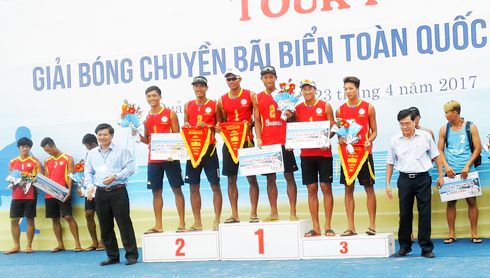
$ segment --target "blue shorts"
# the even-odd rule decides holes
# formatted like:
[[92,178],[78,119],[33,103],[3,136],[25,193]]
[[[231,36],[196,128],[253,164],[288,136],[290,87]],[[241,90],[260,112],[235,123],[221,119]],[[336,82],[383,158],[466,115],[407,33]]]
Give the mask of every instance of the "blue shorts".
[[210,145],[206,153],[202,158],[200,163],[195,169],[192,165],[190,160],[187,161],[186,170],[185,182],[189,184],[200,184],[200,177],[203,167],[206,174],[208,181],[211,183],[220,181],[219,167],[219,163],[218,158],[216,151],[216,145]]
[[179,159],[172,161],[167,161],[156,163],[148,163],[148,172],[147,170],[148,177],[147,188],[154,190],[160,190],[163,188],[163,184],[164,172],[166,172],[168,181],[171,187],[181,187],[184,183],[182,177],[182,173]]

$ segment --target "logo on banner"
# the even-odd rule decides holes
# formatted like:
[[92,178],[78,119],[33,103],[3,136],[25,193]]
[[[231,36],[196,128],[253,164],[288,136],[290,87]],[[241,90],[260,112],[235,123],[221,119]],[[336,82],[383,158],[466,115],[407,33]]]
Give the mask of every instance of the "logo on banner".
[[239,162],[238,153],[238,149],[241,149],[244,143],[246,138],[247,128],[248,124],[245,122],[238,122],[236,123],[219,123],[220,127],[222,127],[222,131],[220,134],[224,141],[229,151],[234,162],[237,163]]
[[209,146],[211,134],[209,127],[182,127],[181,133],[185,146],[188,151],[192,165],[195,169],[197,167],[206,153]]
[[163,121],[161,122],[167,122],[168,120],[169,119],[165,116],[163,116],[161,120]]

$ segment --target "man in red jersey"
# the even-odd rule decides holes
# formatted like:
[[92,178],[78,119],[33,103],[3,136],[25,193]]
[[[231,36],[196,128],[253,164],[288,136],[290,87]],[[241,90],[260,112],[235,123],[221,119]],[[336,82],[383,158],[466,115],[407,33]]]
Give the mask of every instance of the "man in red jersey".
[[[303,184],[307,186],[308,192],[308,203],[313,225],[313,229],[306,233],[304,237],[320,236],[321,232],[318,215],[319,211],[318,198],[318,181],[320,181],[320,186],[324,197],[325,223],[325,236],[335,236],[335,232],[331,228],[331,221],[334,201],[332,193],[333,169],[331,146],[312,149],[301,149],[301,164]],[[296,106],[295,117],[299,122],[330,121],[330,128],[334,122],[333,112],[329,103],[316,99],[315,94],[317,90],[315,82],[309,79],[306,79],[301,82],[300,87],[302,93],[305,101]],[[330,133],[330,138],[334,135]]]
[[184,127],[209,127],[211,133],[209,145],[207,152],[203,155],[199,164],[194,168],[191,161],[187,161],[186,170],[185,182],[190,184],[191,198],[191,202],[194,218],[194,223],[187,231],[202,231],[201,210],[200,179],[200,175],[203,169],[205,172],[213,193],[213,202],[215,214],[215,218],[213,222],[212,230],[218,230],[219,226],[222,207],[222,197],[220,185],[219,168],[219,163],[216,151],[216,145],[215,132],[220,132],[221,128],[215,124],[221,122],[221,118],[220,114],[216,112],[217,102],[206,98],[206,94],[208,87],[206,78],[202,76],[198,76],[193,79],[192,85],[197,99],[189,101],[185,104],[184,115]]
[[[242,80],[239,74],[239,70],[235,68],[231,68],[226,71],[225,76],[227,84],[230,89],[228,93],[222,96],[218,101],[218,110],[221,114],[224,123],[247,122],[248,126],[247,134],[243,146],[245,148],[253,146],[252,122],[253,110],[252,100],[256,94],[252,91],[241,88],[240,84]],[[230,218],[226,219],[225,223],[236,223],[240,222],[238,211],[238,198],[237,177],[239,164],[235,163],[227,146],[224,144],[222,149],[223,157],[223,175],[228,177],[228,194],[232,210],[232,214]],[[259,222],[257,215],[257,209],[259,194],[259,187],[257,181],[256,176],[246,176],[250,186],[249,190],[251,205],[251,212],[249,222]]]
[[[265,87],[264,91],[256,95],[253,100],[254,106],[254,118],[258,120],[255,123],[255,128],[258,147],[269,145],[278,144],[282,144],[284,163],[284,176],[287,182],[287,193],[290,204],[290,221],[299,221],[296,212],[297,189],[294,177],[294,171],[298,170],[293,151],[289,151],[285,149],[286,131],[286,124],[288,123],[280,118],[281,114],[276,103],[273,98],[278,92],[275,84],[277,77],[275,68],[271,66],[265,66],[261,71],[261,79]],[[267,174],[267,186],[268,196],[271,208],[271,214],[263,221],[268,222],[280,220],[277,208],[277,200],[278,194],[276,182],[276,174]],[[285,114],[289,120],[294,116],[292,112],[286,110]]]
[[158,233],[163,232],[162,220],[163,200],[162,194],[163,190],[163,182],[164,172],[166,172],[169,183],[175,196],[175,201],[179,217],[179,225],[177,232],[185,232],[185,200],[181,188],[184,183],[182,177],[182,172],[180,164],[180,160],[163,161],[159,160],[151,160],[150,155],[151,149],[150,145],[151,141],[151,134],[158,133],[180,133],[180,128],[177,116],[173,110],[163,107],[160,103],[162,98],[160,89],[156,86],[150,86],[145,92],[147,101],[151,108],[145,122],[145,127],[144,136],[139,135],[142,142],[149,145],[148,170],[148,189],[152,189],[153,197],[153,204],[156,223],[154,227],[148,230],[145,234]]
[[[25,217],[27,222],[27,231],[26,229],[27,240],[26,253],[33,253],[32,244],[35,232],[35,223],[34,219],[36,216],[37,192],[36,188],[33,185],[25,195],[20,186],[13,187],[12,200],[10,208],[11,227],[11,231],[14,243],[14,247],[3,254],[12,254],[20,252],[20,237],[21,233],[19,224],[21,218]],[[32,147],[33,143],[30,139],[23,137],[16,142],[20,152],[20,155],[9,162],[9,175],[14,170],[22,172],[27,172],[34,175],[38,173],[43,173],[41,164],[38,159],[30,156],[29,152]]]
[[[351,236],[357,234],[354,223],[354,218],[355,204],[353,196],[354,190],[354,184],[356,176],[361,185],[363,185],[367,196],[367,207],[370,224],[365,234],[371,235],[375,235],[376,199],[374,188],[375,177],[374,176],[374,163],[372,155],[372,143],[377,136],[377,129],[375,111],[372,105],[358,98],[360,80],[355,77],[346,77],[343,79],[345,95],[349,100],[336,111],[336,117],[345,120],[351,119],[363,127],[358,134],[358,142],[353,145],[355,150],[354,154],[349,154],[346,150],[346,143],[345,138],[339,136],[339,153],[342,162],[340,183],[345,185],[345,205],[348,223],[348,229],[340,236]],[[346,165],[353,161],[357,164],[354,165]],[[348,171],[355,173],[347,175]]]
[[46,193],[45,200],[46,218],[52,218],[54,232],[59,245],[50,251],[53,253],[62,251],[66,251],[64,245],[62,238],[62,229],[60,219],[60,211],[68,224],[75,241],[75,247],[74,252],[78,252],[83,251],[80,244],[79,237],[78,226],[72,215],[71,195],[72,187],[72,181],[68,176],[69,173],[74,173],[74,165],[73,158],[60,151],[56,146],[52,138],[46,137],[41,142],[41,147],[51,156],[45,160],[44,166],[46,177],[47,177],[57,183],[68,188],[68,195],[65,202],[60,201],[52,196]]

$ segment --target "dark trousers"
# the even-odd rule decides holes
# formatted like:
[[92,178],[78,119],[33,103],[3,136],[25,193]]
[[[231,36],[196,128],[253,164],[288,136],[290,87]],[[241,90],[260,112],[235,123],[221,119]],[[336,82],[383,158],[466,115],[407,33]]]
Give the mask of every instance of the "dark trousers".
[[122,187],[108,192],[100,190],[96,191],[97,197],[95,198],[96,212],[99,220],[99,224],[101,232],[101,237],[106,249],[107,255],[109,259],[115,259],[119,260],[119,249],[116,236],[114,230],[114,217],[119,228],[123,245],[126,252],[125,259],[138,259],[139,255],[138,253],[134,230],[130,216],[130,208],[129,199],[126,187]]
[[418,241],[423,253],[425,253],[433,250],[433,244],[430,238],[431,234],[431,186],[432,182],[429,173],[418,174],[415,178],[411,178],[406,174],[401,173],[397,182],[399,201],[399,213],[400,220],[399,224],[398,237],[400,249],[411,250],[411,240],[413,216],[413,212],[414,196],[417,200],[417,206],[419,214],[418,237]]

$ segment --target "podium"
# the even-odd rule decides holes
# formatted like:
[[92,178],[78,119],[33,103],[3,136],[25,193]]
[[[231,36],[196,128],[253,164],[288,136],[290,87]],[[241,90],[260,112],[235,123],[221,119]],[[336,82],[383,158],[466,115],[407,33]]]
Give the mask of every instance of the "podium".
[[327,259],[350,258],[384,257],[389,257],[395,253],[394,233],[379,233],[373,236],[366,235],[346,236],[342,237],[338,235],[333,237],[322,236],[305,238],[302,239],[302,250],[301,259]]
[[220,224],[219,232],[220,246],[220,260],[297,260],[301,258],[300,254],[301,248],[301,240],[305,233],[310,230],[312,225],[310,220],[302,220],[293,222],[287,221],[247,223]]
[[200,232],[185,232],[181,233],[169,232],[143,235],[142,240],[142,252],[143,262],[164,262],[187,261],[198,261],[219,260],[219,245],[218,232],[210,231],[202,231]]

